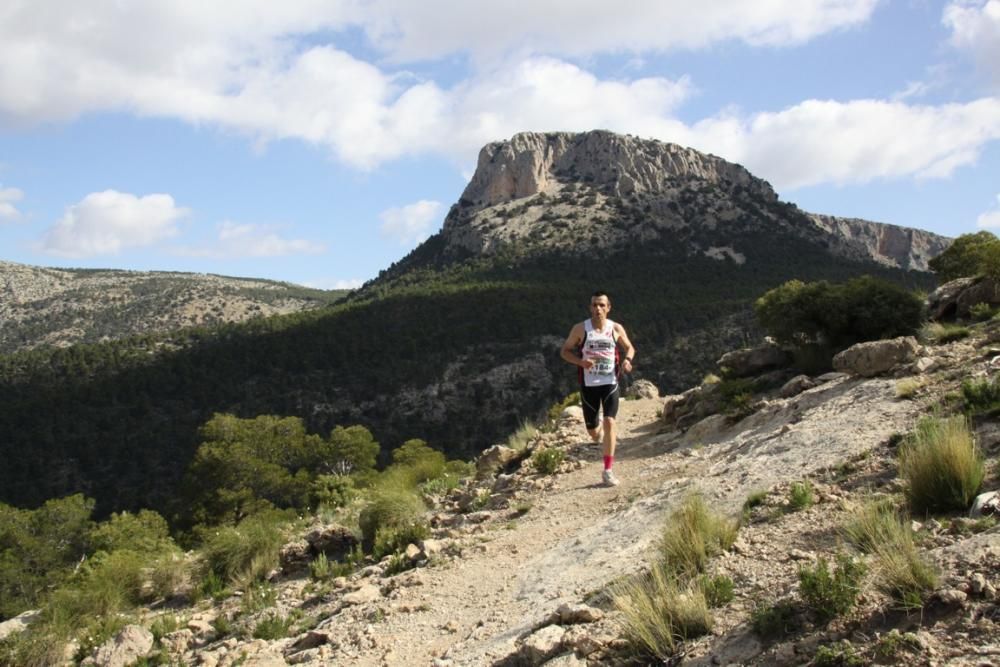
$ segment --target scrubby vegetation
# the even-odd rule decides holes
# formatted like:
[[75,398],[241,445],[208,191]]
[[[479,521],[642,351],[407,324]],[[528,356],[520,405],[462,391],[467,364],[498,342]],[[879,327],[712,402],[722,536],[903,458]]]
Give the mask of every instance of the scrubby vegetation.
[[984,460],[964,417],[958,416],[947,418],[924,418],[917,424],[912,436],[900,446],[900,472],[907,485],[906,492],[911,508],[918,514],[937,511],[966,510],[980,490],[985,474]]
[[922,301],[917,295],[890,282],[869,276],[862,276],[838,285],[823,281],[808,283],[795,279],[767,292],[756,301],[754,306],[757,317],[766,332],[780,342],[795,346],[805,355],[826,355],[827,361],[836,352],[858,342],[914,334],[922,321]]
[[628,580],[616,587],[612,594],[615,605],[623,614],[625,632],[641,655],[666,660],[675,654],[679,642],[711,631],[712,619],[708,608],[722,604],[732,597],[732,581],[725,577],[701,577],[710,558],[729,548],[736,538],[737,526],[735,521],[711,512],[700,495],[692,495],[667,520],[658,550],[658,559],[651,567],[648,575]]

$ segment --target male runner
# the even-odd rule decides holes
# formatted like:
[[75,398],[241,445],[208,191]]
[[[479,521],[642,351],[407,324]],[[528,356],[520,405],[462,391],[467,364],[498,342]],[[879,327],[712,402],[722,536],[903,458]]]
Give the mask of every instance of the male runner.
[[597,290],[591,298],[589,319],[575,325],[561,348],[561,357],[569,363],[578,366],[585,423],[589,434],[595,443],[602,441],[602,425],[598,418],[598,411],[603,412],[603,443],[604,467],[602,479],[605,485],[615,486],[619,483],[612,470],[616,443],[615,419],[618,411],[619,395],[618,379],[621,373],[631,371],[635,351],[622,325],[607,318],[611,308],[611,300],[605,292]]

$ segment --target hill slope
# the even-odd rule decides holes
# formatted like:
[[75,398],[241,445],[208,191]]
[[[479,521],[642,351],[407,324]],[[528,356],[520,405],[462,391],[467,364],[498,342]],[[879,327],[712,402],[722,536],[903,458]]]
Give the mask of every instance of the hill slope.
[[556,353],[571,324],[584,318],[589,294],[599,286],[614,296],[612,317],[625,323],[638,350],[636,376],[653,380],[662,390],[675,391],[696,382],[722,352],[756,336],[749,304],[765,291],[791,278],[842,280],[867,272],[918,288],[932,285],[924,260],[947,240],[922,232],[858,222],[851,236],[778,200],[771,188],[741,167],[687,149],[600,132],[577,135],[522,135],[484,149],[477,172],[440,232],[344,302],[326,309],[223,326],[213,331],[146,337],[50,352],[34,351],[0,357],[0,454],[12,463],[0,472],[0,501],[34,505],[54,496],[80,490],[98,499],[100,511],[147,506],[165,509],[178,500],[178,485],[197,445],[197,428],[215,413],[301,415],[313,432],[325,434],[335,425],[365,424],[388,451],[410,437],[420,437],[453,456],[473,456],[574,389],[575,375]]
[[[758,395],[759,411],[736,421],[713,414],[684,432],[665,427],[657,415],[663,399],[632,399],[622,403],[618,488],[600,487],[600,453],[588,441],[576,416],[565,416],[556,432],[540,435],[530,446],[562,449],[567,457],[555,476],[540,475],[528,463],[441,500],[432,514],[434,540],[426,542],[416,570],[393,575],[384,561],[326,585],[310,582],[305,571],[289,569],[276,575],[275,603],[248,613],[237,596],[189,611],[165,610],[191,619],[199,637],[179,633],[170,643],[172,661],[211,663],[243,654],[254,664],[316,662],[362,665],[404,664],[454,666],[549,664],[629,664],[619,614],[609,603],[608,592],[613,583],[648,568],[665,519],[692,491],[701,493],[712,510],[737,515],[752,491],[766,496],[741,527],[734,547],[709,563],[709,571],[733,579],[735,598],[712,613],[716,625],[711,633],[684,643],[677,664],[801,665],[810,663],[821,645],[855,653],[859,664],[994,664],[1000,656],[995,619],[1000,611],[995,583],[1000,572],[1000,533],[955,514],[916,523],[921,555],[941,571],[940,584],[919,612],[901,613],[876,585],[874,569],[865,580],[857,608],[826,625],[797,612],[788,637],[765,641],[751,630],[752,611],[780,600],[799,599],[798,569],[845,549],[839,528],[873,493],[899,506],[901,499],[894,435],[911,431],[920,417],[941,407],[964,379],[990,370],[980,348],[1000,338],[1000,322],[980,326],[972,339],[925,350],[933,370],[899,369],[895,376],[867,379],[845,376],[814,378],[819,385],[794,396]],[[287,638],[251,641],[237,638],[274,616],[304,619]],[[996,419],[977,420],[978,442],[994,465],[1000,448]],[[788,506],[790,484],[809,479],[815,490],[816,504],[799,512]],[[920,380],[921,391],[911,400],[896,397],[897,380]],[[463,512],[457,508],[480,494],[489,498],[484,510]],[[225,615],[231,636],[213,636],[210,623]],[[578,609],[572,617],[557,614],[563,603]],[[909,635],[890,642],[892,630]]]
[[63,269],[45,268],[0,261],[0,354],[47,345],[63,347],[79,343],[93,343],[140,334],[163,332],[191,326],[209,326],[257,317],[297,312],[322,306],[344,296],[346,291],[321,291],[273,281],[190,273]]

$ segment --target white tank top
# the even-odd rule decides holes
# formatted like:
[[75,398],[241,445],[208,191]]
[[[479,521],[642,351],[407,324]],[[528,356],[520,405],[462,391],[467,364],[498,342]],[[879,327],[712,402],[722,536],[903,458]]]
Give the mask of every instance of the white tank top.
[[583,370],[583,381],[585,386],[597,386],[617,384],[616,367],[616,358],[617,354],[614,333],[614,321],[606,320],[603,330],[596,330],[593,325],[592,320],[588,318],[584,323],[585,335],[582,344],[581,355],[583,359],[595,362],[591,367]]

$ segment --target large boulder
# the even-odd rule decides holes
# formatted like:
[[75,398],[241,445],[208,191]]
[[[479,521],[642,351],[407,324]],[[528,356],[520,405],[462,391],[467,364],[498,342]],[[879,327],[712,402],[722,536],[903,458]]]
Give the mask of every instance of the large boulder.
[[964,277],[946,283],[940,286],[929,295],[927,301],[928,316],[933,320],[937,320],[958,317],[967,317],[972,307],[980,303],[992,305],[1000,304],[1000,283],[989,277]]
[[22,613],[0,624],[0,641],[15,633],[18,633],[24,630],[33,622],[39,618],[41,614],[41,610],[31,610]]
[[764,371],[788,367],[793,361],[791,354],[774,343],[768,342],[760,346],[731,351],[724,354],[717,362],[718,367],[726,369],[729,377],[748,377],[757,375]]
[[522,458],[523,454],[517,450],[499,444],[491,447],[482,452],[476,461],[477,471],[477,478],[483,479],[507,468],[508,465]]
[[899,365],[913,361],[919,356],[920,347],[913,335],[891,339],[858,343],[835,355],[833,359],[833,366],[835,370],[857,376],[872,377],[886,372]]
[[625,397],[643,399],[657,398],[659,394],[658,390],[655,384],[647,380],[641,379],[630,384],[624,392]]
[[154,638],[151,632],[142,626],[134,625],[127,625],[114,637],[101,646],[94,655],[92,664],[98,667],[126,667],[135,663],[140,659],[146,656],[153,648]]
[[672,395],[665,398],[661,414],[664,423],[668,426],[684,429],[707,416],[719,412],[724,405],[719,383],[710,383],[694,387],[678,395]]
[[340,525],[332,524],[317,527],[310,531],[305,537],[313,553],[317,555],[321,553],[332,559],[340,559],[351,553],[359,543],[357,536],[349,529]]

